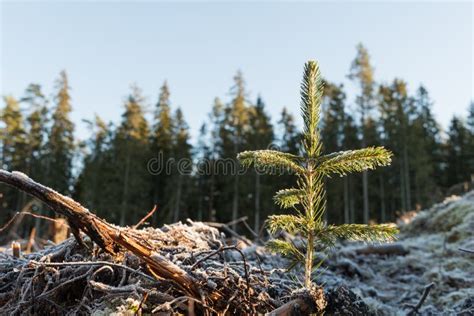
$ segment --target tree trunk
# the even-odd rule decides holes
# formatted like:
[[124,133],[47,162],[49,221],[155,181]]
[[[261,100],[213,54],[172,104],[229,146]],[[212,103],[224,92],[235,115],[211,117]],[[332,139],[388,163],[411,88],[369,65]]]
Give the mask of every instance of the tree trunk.
[[349,210],[350,212],[349,195],[349,181],[348,177],[344,177],[344,223],[351,223],[350,215]]
[[380,191],[381,209],[381,223],[385,223],[387,219],[386,216],[386,211],[385,196],[385,192],[383,176],[382,172],[380,172],[379,175]]
[[[368,224],[370,214],[369,213],[369,209],[368,188],[368,176],[367,171],[363,171],[362,175],[363,193],[363,222],[364,224]],[[362,147],[365,149],[366,145],[365,135],[363,135],[362,140]],[[363,127],[364,129],[365,119],[363,119]]]
[[[209,219],[211,222],[215,222],[216,220],[216,212],[214,206],[215,187],[215,183],[214,170],[211,176],[211,186],[209,195]],[[213,163],[214,165],[214,160]]]
[[256,173],[255,184],[255,204],[254,231],[259,233],[260,229],[260,176],[257,171]]
[[178,181],[176,191],[176,195],[174,209],[174,215],[173,222],[177,222],[179,220],[180,212],[180,208],[182,185],[182,176],[180,175],[178,175]]
[[239,178],[238,174],[235,174],[234,177],[233,194],[232,213],[232,221],[234,221],[234,223],[232,224],[232,228],[235,232],[236,228],[236,224],[235,221],[236,221],[238,217],[238,213],[239,193]]
[[[239,195],[239,186],[238,163],[234,157],[234,173],[235,171],[234,178],[233,193],[232,214],[232,221],[234,221],[235,222],[232,224],[232,228],[235,232],[236,228],[236,224],[235,221],[236,221],[238,217]],[[239,145],[238,147],[239,137],[237,134],[235,141],[234,142],[234,152],[236,156],[238,153]]]
[[405,144],[403,157],[404,162],[405,178],[405,182],[406,202],[406,206],[408,212],[412,209],[411,204],[411,196],[410,179],[408,151],[407,150],[406,144]]
[[130,152],[128,149],[127,154],[125,169],[124,176],[123,189],[122,202],[120,218],[120,225],[123,226],[125,225],[125,218],[127,210],[128,187],[129,172],[130,166]]
[[353,189],[353,180],[351,176],[350,175],[348,179],[349,183],[349,195],[350,217],[350,221],[351,223],[355,223],[356,222],[355,209],[355,201]]
[[401,208],[403,213],[407,212],[406,211],[406,199],[405,192],[406,194],[405,187],[404,172],[403,167],[403,163],[404,162],[400,161],[400,190]]
[[363,177],[363,220],[364,224],[368,224],[369,220],[369,208],[368,189],[368,176],[367,171],[364,171],[362,175]]

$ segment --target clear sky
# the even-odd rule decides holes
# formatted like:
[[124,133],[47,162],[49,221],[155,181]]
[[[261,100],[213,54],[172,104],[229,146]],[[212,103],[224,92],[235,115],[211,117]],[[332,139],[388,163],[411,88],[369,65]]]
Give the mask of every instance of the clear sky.
[[387,82],[398,76],[407,81],[412,92],[421,83],[427,87],[435,103],[435,113],[440,122],[446,127],[452,114],[464,114],[473,95],[473,3],[405,2],[401,3],[349,2],[324,3],[266,2],[215,2],[165,3],[156,1],[138,2],[34,2],[2,1],[1,6],[1,93],[20,97],[29,82],[40,83],[49,95],[52,91],[53,83],[61,69],[66,69],[69,75],[73,101],[73,119],[77,124],[79,137],[87,137],[87,132],[81,118],[92,118],[95,112],[105,119],[119,122],[124,100],[133,82],[142,88],[147,99],[149,114],[156,102],[160,86],[166,78],[170,86],[172,105],[182,107],[194,135],[205,118],[216,95],[228,101],[232,77],[239,68],[243,73],[252,99],[261,94],[275,122],[284,105],[298,115],[298,91],[304,62],[308,59],[320,60],[323,75],[329,80],[344,83],[349,90],[352,103],[354,87],[346,78],[358,42],[362,42],[369,50],[376,70],[376,81]]

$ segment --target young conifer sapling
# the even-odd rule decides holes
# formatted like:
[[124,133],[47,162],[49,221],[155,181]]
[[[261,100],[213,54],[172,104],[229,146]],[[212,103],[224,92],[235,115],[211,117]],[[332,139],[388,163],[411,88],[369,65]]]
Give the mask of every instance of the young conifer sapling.
[[326,200],[324,188],[324,179],[333,175],[344,176],[349,173],[374,169],[378,166],[390,165],[392,153],[382,147],[372,147],[356,150],[351,150],[322,155],[321,137],[318,126],[320,120],[321,106],[323,95],[323,83],[317,62],[309,61],[305,64],[303,80],[301,86],[301,111],[304,123],[304,128],[302,136],[302,155],[297,155],[271,150],[246,151],[239,154],[238,158],[245,167],[253,165],[259,170],[263,170],[273,175],[276,170],[286,170],[296,175],[296,187],[278,191],[274,197],[275,203],[284,208],[291,208],[295,209],[295,214],[273,215],[269,217],[269,228],[272,233],[282,230],[294,235],[299,234],[305,239],[305,250],[301,250],[294,243],[279,239],[271,240],[268,244],[270,249],[290,258],[292,267],[300,263],[304,264],[305,277],[304,284],[306,288],[310,288],[312,281],[312,277],[315,247],[325,250],[333,246],[338,239],[365,241],[385,241],[392,240],[397,231],[394,227],[382,224],[378,225],[349,224],[339,225],[327,225],[322,217],[326,211]]

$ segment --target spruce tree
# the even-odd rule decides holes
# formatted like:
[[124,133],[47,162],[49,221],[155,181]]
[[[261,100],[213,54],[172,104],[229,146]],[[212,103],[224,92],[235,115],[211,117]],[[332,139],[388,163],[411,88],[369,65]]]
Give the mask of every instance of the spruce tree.
[[128,97],[125,103],[125,111],[122,116],[122,122],[117,131],[114,141],[114,156],[116,163],[116,172],[118,176],[118,182],[121,187],[118,191],[120,194],[121,203],[118,209],[120,209],[120,224],[123,225],[136,221],[151,208],[151,203],[148,202],[148,197],[150,182],[150,178],[147,168],[147,164],[149,157],[149,127],[144,115],[143,105],[144,101],[140,90],[136,87],[132,87],[132,92]]
[[442,153],[441,130],[433,115],[432,108],[433,104],[426,89],[421,85],[417,90],[415,97],[415,113],[412,125],[411,137],[409,142],[411,153],[418,153],[415,155],[410,155],[413,167],[415,200],[419,207],[425,207],[437,201],[441,196],[438,187],[442,185],[442,172],[441,168],[442,164]]
[[[83,161],[83,167],[79,176],[75,184],[75,190],[74,194],[77,199],[83,201],[89,208],[99,212],[108,208],[109,203],[110,193],[115,194],[108,189],[113,186],[113,172],[111,166],[113,165],[111,157],[110,149],[112,137],[111,126],[107,124],[96,114],[93,121],[86,121],[91,132],[91,137],[87,140],[83,146],[85,150]],[[103,214],[108,216],[111,214]]]
[[209,135],[208,135],[210,143],[209,150],[207,154],[208,160],[207,158],[205,167],[209,171],[204,173],[204,177],[208,178],[209,188],[207,195],[208,207],[208,217],[210,221],[216,221],[218,216],[217,211],[219,202],[223,202],[217,198],[221,195],[225,182],[224,177],[220,176],[218,165],[219,160],[221,159],[224,151],[223,148],[223,139],[222,135],[224,120],[224,111],[225,113],[224,105],[219,98],[215,98],[212,108],[211,113],[209,113]]
[[470,180],[470,176],[466,172],[468,169],[468,159],[467,161],[468,153],[468,130],[465,124],[461,118],[454,116],[451,121],[448,131],[448,141],[446,142],[445,155],[446,159],[445,182],[445,187],[448,188],[462,182]]
[[[249,131],[247,134],[248,139],[246,142],[250,148],[254,150],[262,148],[267,148],[272,144],[274,136],[273,129],[269,116],[266,112],[264,103],[261,97],[258,97],[255,105],[251,105],[249,109]],[[254,199],[253,218],[254,216],[254,231],[258,232],[260,229],[260,223],[262,204],[266,205],[265,199],[261,197],[267,195],[267,187],[265,179],[261,179],[261,175],[258,171],[253,174],[255,180],[254,185],[249,187],[254,187],[254,191],[252,195]],[[263,209],[268,209],[268,207],[264,207]]]
[[[301,138],[301,136],[297,129],[294,116],[284,107],[281,112],[279,121],[278,122],[278,131],[277,142],[280,151],[287,152],[295,155],[299,154]],[[286,188],[293,185],[294,179],[292,175],[287,172],[281,175],[279,181],[273,181],[272,192],[276,191],[280,189]],[[279,211],[283,212],[285,210],[281,209]]]
[[47,146],[48,153],[45,182],[54,189],[60,192],[69,193],[72,182],[72,164],[75,146],[74,139],[74,124],[69,117],[72,110],[71,99],[69,92],[70,89],[66,72],[62,71],[56,83],[57,92],[55,98],[56,106],[53,112],[52,119],[52,126],[49,134]]
[[[324,114],[322,118],[321,130],[322,134],[322,141],[324,144],[323,152],[328,153],[343,150],[344,134],[344,128],[346,116],[345,109],[345,96],[342,85],[339,86],[325,81],[324,86],[324,93],[322,107]],[[337,211],[343,209],[343,214],[332,213],[333,221],[349,223],[349,210],[348,205],[343,198],[347,196],[347,192],[343,192],[347,188],[346,181],[348,181],[347,176],[342,179],[337,179],[327,184],[328,208]],[[344,220],[337,220],[342,218]]]
[[381,85],[379,91],[380,101],[379,103],[384,133],[388,137],[387,146],[393,150],[397,156],[391,169],[394,171],[391,178],[398,180],[397,184],[393,184],[394,187],[398,186],[398,190],[401,211],[406,211],[411,210],[412,202],[411,194],[412,190],[412,186],[410,166],[410,150],[414,146],[410,146],[413,139],[412,118],[414,114],[414,104],[412,99],[408,96],[406,83],[400,79],[396,79],[389,85]]
[[173,188],[174,193],[173,222],[177,222],[180,218],[180,213],[181,209],[184,205],[183,201],[186,200],[186,190],[189,185],[191,166],[186,162],[190,162],[192,157],[192,147],[189,141],[189,128],[184,118],[183,111],[179,108],[175,111],[174,119],[175,125],[173,135],[173,155],[176,165],[173,169],[173,176],[171,184]]
[[[166,164],[166,162],[172,159],[173,145],[173,136],[174,124],[170,102],[170,91],[166,80],[161,87],[154,114],[153,126],[150,143],[153,156],[159,159],[159,163]],[[164,170],[165,166],[158,166],[164,169],[157,175],[153,175],[152,179],[153,201],[160,209],[160,214],[164,217],[168,214],[168,219],[172,219],[170,212],[172,208],[170,203],[172,199],[166,199],[165,196],[171,196],[173,192],[170,182],[171,176]]]
[[[245,137],[248,130],[248,124],[249,112],[248,103],[246,99],[245,82],[242,74],[239,70],[234,77],[234,85],[231,89],[232,99],[230,103],[225,110],[225,117],[222,123],[221,134],[222,142],[223,158],[235,159],[235,156],[244,148],[246,148]],[[242,195],[241,188],[241,178],[238,171],[238,162],[234,160],[233,165],[234,172],[226,179],[230,182],[226,194],[231,196],[230,200],[232,201],[231,208],[231,220],[234,221],[239,217],[239,203],[243,202],[239,199]],[[231,228],[236,229],[236,225],[234,223]]]
[[[367,146],[366,127],[366,120],[370,117],[373,106],[374,78],[374,70],[370,62],[370,57],[368,51],[362,44],[358,44],[357,49],[357,55],[352,63],[349,76],[348,77],[358,83],[361,89],[361,94],[357,97],[356,102],[359,108],[361,126],[361,138],[363,147]],[[368,223],[369,219],[369,215],[368,176],[366,171],[363,171],[362,175],[363,187],[363,215],[364,223]]]
[[474,184],[474,101],[471,101],[471,102],[468,109],[467,126],[468,130],[468,153],[469,171],[471,180]]
[[[0,118],[3,123],[3,127],[1,131],[0,138],[2,146],[2,156],[1,167],[9,170],[15,170],[23,172],[26,172],[27,163],[26,165],[28,152],[27,151],[27,136],[23,122],[23,118],[18,101],[11,96],[4,97],[5,106],[0,113]],[[2,188],[0,196],[1,206],[8,211],[19,211],[22,206],[22,193],[2,184]]]
[[343,176],[351,172],[359,172],[390,164],[391,158],[391,153],[382,147],[371,147],[363,149],[345,151],[322,155],[322,143],[318,125],[320,120],[320,110],[323,92],[323,86],[317,62],[310,61],[305,64],[303,80],[301,86],[301,108],[304,124],[302,146],[303,155],[299,156],[272,150],[245,151],[238,155],[238,159],[246,166],[253,165],[273,173],[281,169],[290,170],[297,176],[297,187],[278,191],[274,198],[277,204],[287,208],[292,208],[296,209],[296,215],[274,215],[269,217],[269,226],[271,231],[284,230],[291,234],[299,233],[305,238],[306,250],[301,251],[292,242],[276,239],[269,243],[270,249],[277,251],[291,258],[293,266],[303,261],[305,270],[304,284],[306,288],[310,288],[312,281],[314,251],[316,244],[325,248],[332,246],[338,238],[354,240],[390,240],[396,232],[395,228],[384,225],[345,224],[340,226],[328,225],[322,220],[326,209],[326,202],[324,188],[324,178],[333,175]]
[[21,102],[25,103],[29,106],[30,112],[26,119],[27,123],[28,163],[28,167],[27,174],[34,179],[40,182],[42,182],[44,178],[44,169],[45,165],[44,161],[45,155],[45,144],[48,132],[47,127],[49,120],[48,115],[47,100],[41,90],[41,86],[37,84],[30,84],[27,88]]
[[279,141],[280,146],[282,151],[288,152],[296,155],[299,151],[300,136],[297,129],[293,115],[284,107],[281,113],[280,120],[279,118],[278,124],[280,128],[281,134]]

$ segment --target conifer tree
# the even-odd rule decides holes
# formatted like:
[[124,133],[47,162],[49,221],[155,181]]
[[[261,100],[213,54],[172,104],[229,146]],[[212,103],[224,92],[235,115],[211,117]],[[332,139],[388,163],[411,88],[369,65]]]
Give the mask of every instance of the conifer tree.
[[468,159],[467,161],[468,153],[467,154],[468,146],[468,130],[465,124],[461,118],[454,116],[451,121],[448,131],[448,140],[446,144],[446,159],[445,182],[445,186],[449,187],[465,181],[470,180],[470,175],[466,174],[466,170],[468,170]]
[[[259,96],[255,105],[252,105],[249,110],[249,131],[247,134],[248,139],[246,142],[250,148],[254,150],[267,147],[267,148],[272,144],[274,136],[273,133],[273,127],[271,123],[270,118],[266,112],[264,103],[261,97]],[[254,198],[254,210],[253,214],[254,220],[254,229],[256,232],[260,230],[260,223],[262,200],[262,195],[266,197],[267,187],[264,182],[265,180],[262,181],[260,173],[257,171],[254,175],[255,179],[253,196]],[[262,204],[266,204],[264,199]]]
[[56,83],[57,92],[55,98],[56,106],[53,112],[52,119],[52,126],[49,134],[47,147],[48,149],[48,156],[46,169],[47,175],[45,178],[46,183],[54,189],[60,192],[69,193],[72,182],[72,164],[75,146],[74,141],[74,124],[69,117],[72,110],[71,99],[69,92],[70,89],[66,72],[62,71]]
[[[325,81],[324,86],[324,96],[322,106],[324,113],[322,120],[322,126],[321,130],[323,143],[325,144],[323,150],[326,153],[341,151],[343,149],[344,135],[344,127],[346,118],[345,107],[345,94],[342,85],[339,86]],[[334,210],[339,210],[343,209],[343,217],[338,214],[330,214],[337,218],[343,218],[344,223],[349,223],[349,207],[344,198],[348,196],[346,191],[347,187],[345,182],[349,179],[345,177],[342,179],[335,179],[327,185],[328,204],[328,208]]]
[[410,138],[410,147],[412,153],[416,152],[416,155],[410,155],[413,167],[415,200],[420,207],[428,206],[436,201],[442,195],[436,191],[440,191],[436,187],[442,186],[442,169],[441,171],[442,159],[441,130],[432,113],[432,102],[425,87],[421,86],[417,89],[415,100],[415,113],[412,125],[413,131],[410,133],[415,136]]
[[468,132],[469,134],[468,139],[469,137],[468,144],[468,152],[469,170],[471,179],[471,182],[474,182],[474,101],[471,101],[471,102],[468,109],[467,124]]
[[[93,121],[86,121],[91,132],[91,137],[84,145],[86,152],[83,159],[83,167],[79,176],[75,184],[75,197],[84,202],[88,207],[96,212],[108,209],[107,204],[110,208],[110,195],[114,195],[113,190],[109,191],[109,188],[114,186],[113,163],[111,156],[111,148],[112,135],[111,126],[106,124],[96,113]],[[111,214],[103,214],[108,218]]]
[[[245,83],[242,73],[239,70],[234,77],[234,85],[231,89],[231,93],[233,98],[229,105],[225,110],[225,117],[221,131],[221,137],[224,139],[222,144],[224,152],[223,157],[234,159],[241,149],[247,147],[244,142],[246,133],[248,130],[248,105],[246,100]],[[232,203],[231,207],[232,213],[231,221],[235,221],[238,217],[239,206],[241,191],[240,177],[238,173],[238,163],[236,160],[233,165],[234,172],[229,179],[232,183],[230,194]],[[235,224],[232,224],[233,229],[236,228]]]
[[120,224],[124,225],[136,220],[150,208],[150,203],[148,203],[148,189],[150,184],[147,167],[147,161],[149,158],[149,128],[143,112],[143,106],[144,100],[140,90],[136,87],[132,87],[132,92],[128,97],[125,103],[125,111],[122,117],[122,122],[117,131],[114,141],[114,153],[116,164],[116,172],[119,176],[118,183],[123,187],[119,190],[120,194],[121,203],[118,209],[120,209]]
[[[301,136],[297,129],[295,122],[294,116],[284,107],[281,112],[279,121],[278,122],[278,131],[277,142],[280,151],[287,152],[295,155],[299,154],[300,146]],[[285,171],[280,177],[279,181],[273,182],[272,193],[280,189],[286,188],[293,185],[294,179],[292,175]],[[279,211],[283,212],[285,210],[281,209]]]
[[217,199],[220,194],[225,183],[224,177],[220,176],[217,164],[223,153],[223,138],[222,136],[224,120],[224,114],[225,110],[222,102],[219,98],[215,98],[212,108],[211,113],[209,113],[209,138],[210,144],[208,153],[206,163],[203,167],[207,168],[207,172],[205,172],[203,176],[208,178],[209,188],[207,193],[208,209],[208,219],[215,222],[217,219],[216,209],[219,201]]
[[295,188],[281,190],[275,194],[275,202],[283,207],[296,209],[296,215],[274,215],[269,218],[270,231],[284,230],[291,234],[299,233],[305,238],[306,250],[301,251],[293,243],[277,239],[269,243],[270,248],[290,257],[294,265],[303,261],[305,270],[304,284],[306,288],[311,288],[314,254],[314,249],[317,243],[325,248],[332,246],[338,238],[357,240],[384,240],[391,239],[396,232],[394,228],[383,225],[346,224],[338,226],[328,225],[322,220],[326,209],[326,203],[324,189],[324,178],[333,175],[343,176],[351,172],[360,172],[389,164],[391,160],[391,153],[382,147],[371,147],[363,149],[345,151],[322,155],[322,143],[318,125],[320,120],[320,110],[323,92],[323,86],[317,62],[310,61],[305,64],[303,80],[301,86],[301,110],[303,117],[304,125],[302,145],[303,155],[299,156],[272,150],[244,151],[238,155],[238,159],[246,166],[253,165],[264,169],[271,173],[283,169],[290,170],[297,176],[297,184]]
[[[4,99],[5,105],[0,114],[1,121],[3,122],[3,127],[0,135],[2,146],[2,156],[1,167],[10,170],[16,170],[26,172],[27,147],[26,136],[26,132],[23,123],[23,118],[18,101],[11,96],[6,96]],[[22,200],[21,198],[22,194],[3,184],[0,199],[0,200],[3,207],[10,211],[20,211]]]
[[[349,174],[344,177],[344,193],[345,191],[344,200],[344,209],[349,209],[349,223],[356,223],[356,195],[358,195],[357,190],[359,182],[353,175]],[[360,141],[357,135],[358,130],[354,118],[348,113],[346,113],[345,118],[343,129],[343,134],[344,134],[342,147],[346,150],[351,149],[360,148]]]
[[411,209],[411,192],[412,190],[409,153],[410,147],[410,142],[413,138],[411,134],[413,131],[411,127],[412,123],[412,117],[414,113],[413,100],[408,96],[407,91],[406,82],[396,79],[388,86],[384,85],[380,86],[380,110],[382,114],[382,121],[384,132],[388,136],[388,141],[387,145],[394,151],[398,158],[394,160],[393,170],[397,170],[398,176],[394,172],[393,179],[398,179],[398,183],[400,199],[400,206],[403,212]]
[[287,152],[297,155],[299,153],[300,141],[300,136],[296,129],[295,120],[292,114],[288,112],[285,106],[281,113],[280,119],[278,122],[281,131],[280,144],[281,150]]
[[194,153],[197,159],[197,165],[195,177],[195,185],[193,188],[197,194],[191,194],[197,198],[197,208],[198,212],[197,216],[197,220],[204,221],[206,204],[209,202],[209,197],[210,185],[208,167],[211,161],[210,145],[207,138],[208,136],[208,123],[203,123],[199,130],[199,134],[196,149]]
[[179,108],[175,111],[174,121],[175,123],[173,137],[173,157],[176,162],[176,165],[173,171],[173,178],[172,185],[174,193],[173,222],[177,222],[180,218],[180,212],[183,205],[183,201],[186,197],[184,193],[183,187],[186,187],[189,183],[189,177],[191,172],[190,168],[185,161],[190,161],[192,157],[192,147],[189,142],[189,128],[184,118],[183,111]]
[[28,158],[28,167],[27,174],[41,183],[44,178],[44,167],[46,167],[44,162],[45,154],[45,143],[48,131],[47,126],[49,121],[48,114],[47,101],[41,90],[41,86],[37,84],[30,84],[27,88],[24,96],[20,101],[29,105],[30,112],[26,119],[28,124],[27,128]]
[[[366,121],[370,116],[373,107],[374,75],[374,71],[372,66],[370,63],[370,57],[368,51],[362,44],[358,44],[357,49],[357,55],[352,63],[350,71],[349,78],[357,82],[361,89],[361,94],[357,97],[356,102],[359,107],[361,126],[361,133],[362,145],[363,147],[367,146],[366,133],[365,129],[366,125]],[[363,171],[362,175],[363,183],[363,213],[364,223],[368,223],[369,217],[368,176],[366,171]]]
[[[170,91],[166,80],[161,87],[157,104],[156,105],[154,116],[154,121],[151,137],[151,148],[153,156],[159,158],[159,162],[164,164],[172,158],[173,146],[173,137],[174,123],[171,110],[170,99]],[[153,175],[153,200],[154,204],[159,206],[161,211],[160,214],[165,215],[172,210],[170,203],[171,199],[166,200],[164,196],[171,196],[172,191],[173,191],[170,185],[170,176],[164,169],[162,165],[163,171],[158,175]]]

